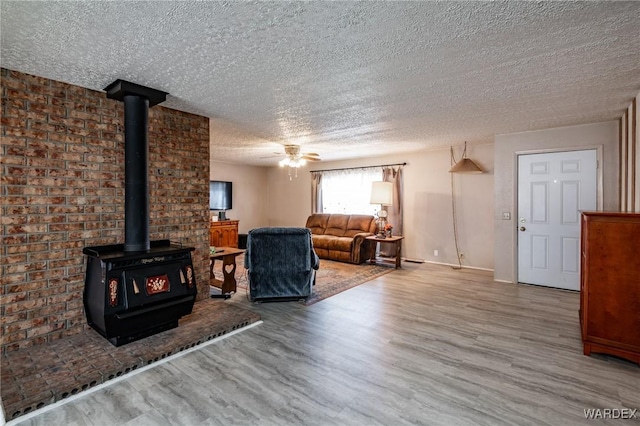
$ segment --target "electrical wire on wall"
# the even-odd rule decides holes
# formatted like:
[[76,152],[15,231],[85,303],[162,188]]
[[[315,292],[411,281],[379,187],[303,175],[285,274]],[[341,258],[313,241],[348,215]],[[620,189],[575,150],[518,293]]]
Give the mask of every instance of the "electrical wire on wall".
[[455,160],[453,145],[450,149],[451,155],[451,163],[452,167],[449,171],[451,175],[452,213],[452,217],[454,234],[454,238],[456,253],[458,261],[458,267],[454,267],[454,269],[462,269],[462,262],[463,254],[460,253],[458,241],[457,216],[456,209],[455,196],[454,173],[469,174],[480,174],[484,173],[481,167],[476,164],[473,160],[469,159],[466,155],[467,144],[465,140],[464,147],[461,159],[458,161]]
[[[453,228],[454,240],[458,266],[453,266],[452,268],[457,270],[462,268],[462,264],[459,247],[458,240],[457,219],[455,199],[454,173],[450,173],[451,185],[452,216]],[[454,155],[453,147],[450,147],[451,157],[451,162],[452,168],[456,163]],[[465,150],[466,152],[466,145]]]

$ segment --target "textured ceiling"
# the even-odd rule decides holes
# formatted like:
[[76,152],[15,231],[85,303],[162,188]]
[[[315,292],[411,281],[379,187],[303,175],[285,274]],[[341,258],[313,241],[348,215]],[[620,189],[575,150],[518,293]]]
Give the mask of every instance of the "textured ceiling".
[[498,134],[617,119],[640,88],[640,2],[163,2],[1,2],[1,66],[98,90],[120,78],[171,93],[164,106],[212,117],[212,155],[216,160],[275,166],[279,157],[266,158],[286,144],[302,144],[304,151],[317,152],[326,160],[406,152],[452,145],[489,142]]

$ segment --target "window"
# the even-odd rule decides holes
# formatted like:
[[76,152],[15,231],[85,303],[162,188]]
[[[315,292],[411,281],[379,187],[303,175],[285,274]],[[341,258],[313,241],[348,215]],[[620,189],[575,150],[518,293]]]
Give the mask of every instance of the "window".
[[321,184],[322,202],[322,213],[329,213],[356,214],[367,214],[374,215],[380,209],[380,205],[374,205],[370,204],[371,183],[374,181],[379,181],[383,180],[382,168],[375,168],[363,168],[331,171],[323,172]]

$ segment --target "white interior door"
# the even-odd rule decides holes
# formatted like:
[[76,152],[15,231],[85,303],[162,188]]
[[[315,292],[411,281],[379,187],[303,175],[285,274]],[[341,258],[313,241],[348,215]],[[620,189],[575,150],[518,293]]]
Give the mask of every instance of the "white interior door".
[[580,210],[595,210],[597,205],[597,150],[585,150],[553,153],[518,155],[518,213],[517,217],[518,253],[518,281],[522,283],[535,284],[574,290],[579,290],[580,254]]

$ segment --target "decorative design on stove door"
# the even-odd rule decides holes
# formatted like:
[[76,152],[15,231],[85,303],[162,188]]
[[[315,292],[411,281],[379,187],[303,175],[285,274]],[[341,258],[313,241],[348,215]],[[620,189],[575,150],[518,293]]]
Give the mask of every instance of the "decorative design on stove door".
[[188,284],[189,289],[194,287],[194,277],[193,268],[191,265],[187,265],[186,268]]
[[109,303],[111,307],[113,307],[117,306],[118,302],[118,279],[116,278],[111,278],[109,281],[108,287],[109,293]]
[[146,278],[146,290],[148,295],[151,295],[165,292],[169,292],[169,288],[170,288],[168,275],[164,274],[165,275],[154,276]]

